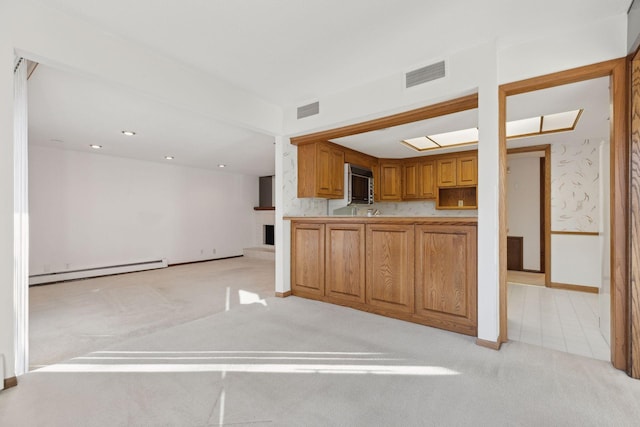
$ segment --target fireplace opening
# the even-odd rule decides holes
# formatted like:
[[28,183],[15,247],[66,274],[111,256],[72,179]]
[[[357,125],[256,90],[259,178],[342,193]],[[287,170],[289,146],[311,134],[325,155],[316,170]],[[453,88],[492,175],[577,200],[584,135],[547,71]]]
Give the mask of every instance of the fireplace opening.
[[269,245],[273,245],[275,244],[274,239],[274,225],[264,225],[264,234],[263,232],[264,238],[264,244]]

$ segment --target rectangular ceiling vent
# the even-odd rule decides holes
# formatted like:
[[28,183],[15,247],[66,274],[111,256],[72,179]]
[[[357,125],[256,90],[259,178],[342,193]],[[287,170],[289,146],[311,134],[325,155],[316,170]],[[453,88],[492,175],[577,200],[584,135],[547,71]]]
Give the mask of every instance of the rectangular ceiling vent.
[[446,76],[445,64],[445,60],[439,62],[408,72],[405,75],[405,88],[409,88],[442,78]]
[[310,104],[305,105],[297,108],[297,119],[300,119],[319,114],[319,101],[317,101]]

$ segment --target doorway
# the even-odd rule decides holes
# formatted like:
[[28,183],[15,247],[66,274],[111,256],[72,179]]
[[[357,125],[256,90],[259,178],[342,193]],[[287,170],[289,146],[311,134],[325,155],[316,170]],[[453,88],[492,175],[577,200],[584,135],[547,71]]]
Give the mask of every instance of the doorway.
[[[603,77],[608,79],[613,100],[613,114],[609,116],[610,128],[612,185],[611,190],[612,205],[611,222],[611,260],[616,262],[611,264],[611,361],[617,369],[626,369],[627,345],[627,330],[626,311],[620,308],[626,306],[627,296],[626,282],[627,272],[625,267],[627,256],[626,242],[627,238],[626,221],[627,203],[625,199],[627,192],[627,185],[625,177],[627,154],[626,149],[626,99],[625,95],[626,79],[626,62],[623,58],[615,60],[518,82],[502,85],[499,92],[500,108],[500,140],[501,174],[500,197],[502,218],[506,218],[506,185],[507,175],[506,170],[507,146],[507,97],[523,94]],[[505,343],[508,339],[508,328],[507,313],[508,291],[506,276],[506,246],[507,232],[506,221],[500,221],[501,262],[500,285],[500,340]],[[553,262],[545,267],[553,271]]]

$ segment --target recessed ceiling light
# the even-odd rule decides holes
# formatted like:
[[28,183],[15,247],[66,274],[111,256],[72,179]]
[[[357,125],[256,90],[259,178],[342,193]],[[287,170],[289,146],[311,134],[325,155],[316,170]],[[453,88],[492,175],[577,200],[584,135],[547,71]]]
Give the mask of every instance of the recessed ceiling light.
[[94,149],[101,149],[104,148],[100,145],[95,144],[91,144],[90,147]]
[[51,142],[58,143],[63,143],[64,141],[60,139],[50,139]]
[[165,156],[164,158],[167,160],[172,160],[175,158],[172,156]]
[[224,168],[227,166],[224,164],[219,164],[218,167],[220,168]]
[[127,130],[123,130],[122,133],[123,134],[127,136],[132,136],[136,135],[136,132]]

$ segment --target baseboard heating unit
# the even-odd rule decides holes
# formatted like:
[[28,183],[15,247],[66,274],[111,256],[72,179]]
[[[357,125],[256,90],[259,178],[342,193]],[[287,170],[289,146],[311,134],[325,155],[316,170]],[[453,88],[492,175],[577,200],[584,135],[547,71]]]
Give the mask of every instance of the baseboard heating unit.
[[163,268],[167,268],[168,264],[166,259],[151,261],[108,266],[96,267],[90,268],[33,275],[29,276],[29,286],[33,285],[57,282],[102,276],[140,271]]

